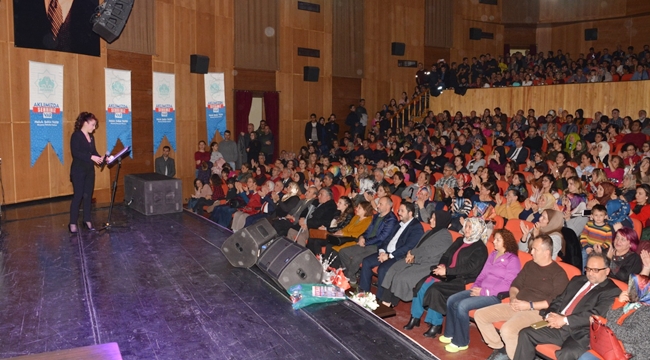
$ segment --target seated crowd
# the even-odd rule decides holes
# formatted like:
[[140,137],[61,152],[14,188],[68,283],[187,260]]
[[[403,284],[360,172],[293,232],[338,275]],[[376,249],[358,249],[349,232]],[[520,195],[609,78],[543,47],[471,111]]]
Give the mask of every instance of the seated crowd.
[[[517,52],[509,56],[492,57],[490,53],[469,59],[464,57],[460,65],[453,61],[450,65],[441,59],[427,70],[420,62],[416,77],[417,85],[434,89],[445,89],[463,87],[478,88],[545,85],[576,83],[649,80],[650,46],[645,44],[642,51],[636,54],[633,46],[629,46],[625,52],[620,45],[612,54],[607,47],[598,52],[591,48],[588,54],[581,53],[572,58],[571,53],[563,53],[562,50],[534,53],[527,50],[524,54]],[[404,92],[401,101],[408,100]],[[421,90],[416,87],[416,94]]]
[[[386,113],[377,112],[376,119],[361,124],[368,117],[362,104],[351,107],[350,128],[340,138],[334,114],[326,121],[313,115],[305,129],[306,145],[297,154],[283,150],[273,162],[273,154],[257,149],[254,127],[249,124],[249,134],[234,147],[228,131],[225,141],[211,146],[212,153],[205,152],[205,143],[198,145],[206,160],[197,161],[196,193],[188,206],[198,213],[208,212],[212,221],[236,231],[266,217],[279,234],[296,241],[320,256],[337,256],[334,263],[362,291],[371,291],[376,276],[376,297],[388,307],[411,301],[411,319],[404,329],[411,330],[423,321],[430,325],[424,336],[439,338],[449,353],[468,349],[470,317],[474,319],[487,345],[494,350],[489,359],[533,359],[538,344],[557,344],[557,359],[598,359],[589,349],[589,319],[592,314],[606,316],[615,301],[640,301],[619,295],[631,277],[650,274],[650,174],[650,122],[642,109],[635,120],[614,109],[610,117],[599,112],[589,119],[580,108],[573,113],[551,110],[538,118],[534,108],[509,117],[498,108],[468,115],[428,112],[424,118],[401,125],[385,122]],[[650,349],[636,343],[629,347],[640,353]],[[534,330],[530,325],[545,320],[546,328]],[[242,151],[250,157],[240,164]],[[573,274],[565,266],[576,267]]]

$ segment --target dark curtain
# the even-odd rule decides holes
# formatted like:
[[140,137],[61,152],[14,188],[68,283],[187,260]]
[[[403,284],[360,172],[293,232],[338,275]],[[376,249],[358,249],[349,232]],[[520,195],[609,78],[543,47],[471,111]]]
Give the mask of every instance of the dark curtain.
[[[264,92],[264,97],[263,97],[266,120],[268,126],[269,126],[274,137],[274,158],[278,159],[279,153],[279,92],[272,92]],[[250,104],[249,107],[250,110]]]
[[239,90],[235,92],[235,105],[236,109],[235,130],[237,140],[242,132],[246,133],[249,120],[249,115],[252,104],[252,100],[253,96],[252,92],[248,91],[241,91]]

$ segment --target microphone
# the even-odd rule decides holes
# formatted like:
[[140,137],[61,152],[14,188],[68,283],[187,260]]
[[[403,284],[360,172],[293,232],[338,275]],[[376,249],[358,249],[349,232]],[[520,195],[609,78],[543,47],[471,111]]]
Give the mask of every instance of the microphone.
[[102,160],[102,164],[100,166],[100,170],[103,170],[106,165],[108,157],[110,156],[110,151],[106,151],[105,155]]

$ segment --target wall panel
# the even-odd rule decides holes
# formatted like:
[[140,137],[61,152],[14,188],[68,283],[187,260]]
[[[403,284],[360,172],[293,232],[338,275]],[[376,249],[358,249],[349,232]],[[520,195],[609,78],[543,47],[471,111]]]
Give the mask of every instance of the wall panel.
[[539,20],[540,0],[501,0],[502,6],[502,22],[505,24],[536,24]]
[[107,49],[126,51],[152,55],[155,54],[156,46],[156,40],[154,27],[156,22],[155,17],[155,0],[139,0],[134,2],[133,8],[125,27],[119,38],[112,43],[107,45]]
[[453,22],[454,18],[453,13],[453,0],[425,0],[425,46],[445,48],[451,48],[453,45]]
[[278,0],[238,0],[234,2],[235,4],[235,40],[234,44],[235,60],[235,67],[242,68],[268,70],[278,70],[277,62],[278,58],[277,53],[277,38],[276,33],[278,29]]
[[539,10],[540,22],[545,23],[550,23],[591,20],[609,18],[621,17],[626,15],[627,0],[609,0],[605,1],[583,0],[556,0],[552,1],[541,1]]
[[604,83],[525,87],[519,88],[469,89],[465,96],[459,96],[451,92],[445,92],[437,98],[432,98],[431,107],[438,112],[445,109],[451,112],[460,111],[465,115],[474,110],[481,114],[484,108],[492,109],[497,106],[501,107],[503,112],[510,115],[521,109],[525,111],[530,108],[535,109],[538,115],[544,114],[551,109],[557,110],[560,106],[572,113],[578,108],[582,108],[585,112],[585,117],[592,117],[596,111],[601,111],[606,114],[610,114],[612,109],[616,108],[620,109],[622,116],[629,115],[636,119],[639,110],[648,108],[645,95],[650,91],[650,81],[634,82]]
[[505,26],[504,29],[503,40],[504,44],[509,44],[511,48],[527,48],[531,45],[536,44],[536,28],[533,24],[533,26]]
[[[333,10],[332,37],[332,58],[333,60],[332,71],[335,76],[350,77],[355,77],[359,78],[363,76],[364,52],[364,3],[360,1],[335,0],[332,2]],[[325,44],[320,44],[319,48]]]

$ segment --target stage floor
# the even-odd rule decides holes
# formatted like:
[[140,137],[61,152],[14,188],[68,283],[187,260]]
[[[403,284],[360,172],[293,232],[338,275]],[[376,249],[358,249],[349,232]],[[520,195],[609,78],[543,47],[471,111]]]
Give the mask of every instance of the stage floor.
[[[67,229],[69,201],[11,206],[4,216],[0,246],[0,334],[0,358],[4,358],[117,341],[124,359],[437,359],[386,323],[349,301],[313,306],[295,312],[286,294],[257,269],[237,269],[229,265],[219,248],[229,235],[228,231],[190,213],[145,216],[122,206],[115,207],[113,214],[114,227],[107,231],[91,232],[82,228],[78,235],[70,235]],[[93,210],[93,219],[96,226],[107,219],[107,208]]]

